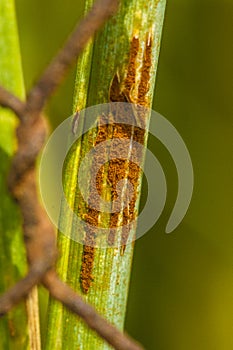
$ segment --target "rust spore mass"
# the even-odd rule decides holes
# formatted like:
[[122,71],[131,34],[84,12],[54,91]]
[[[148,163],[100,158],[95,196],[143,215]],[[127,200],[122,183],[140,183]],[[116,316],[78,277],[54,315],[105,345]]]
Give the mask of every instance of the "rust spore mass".
[[83,250],[82,259],[82,263],[80,275],[80,278],[82,290],[86,295],[88,292],[90,287],[93,280],[93,276],[92,273],[93,269],[94,259],[95,248],[91,246],[84,246]]
[[134,36],[131,42],[130,46],[128,64],[125,70],[124,79],[120,82],[119,73],[115,74],[112,80],[109,91],[109,98],[111,102],[128,102],[147,107],[151,106],[150,105],[150,101],[148,101],[147,95],[149,91],[150,85],[150,74],[152,63],[152,37],[148,32],[146,39],[146,44],[143,53],[142,65],[141,67],[138,61],[137,61],[140,49],[140,43],[139,38]]
[[[150,103],[148,100],[150,73],[152,62],[152,38],[148,33],[144,51],[142,65],[140,66],[137,60],[140,49],[140,42],[138,37],[134,36],[130,44],[128,64],[126,68],[123,81],[121,81],[118,72],[114,75],[109,88],[109,98],[110,102],[127,102],[136,104],[145,107],[149,107]],[[131,182],[134,192],[133,197],[128,205],[124,209],[124,203],[122,203],[122,207],[110,214],[109,223],[109,234],[107,239],[110,246],[114,245],[116,232],[115,228],[121,226],[121,253],[123,256],[130,231],[135,223],[134,221],[137,216],[136,203],[138,195],[138,187],[141,174],[141,170],[138,165],[126,160],[118,159],[112,159],[108,162],[107,171],[107,180],[112,201],[116,200],[117,196],[116,186],[119,181],[125,179]],[[124,118],[124,123],[119,123],[121,111],[119,108],[118,114],[114,116],[118,122],[113,122],[110,126],[106,124],[101,124],[101,120],[105,120],[109,118],[115,118],[111,115],[103,115],[99,117],[100,122],[97,133],[97,137],[95,141],[95,145],[99,144],[104,141],[115,138],[122,139],[128,139],[133,138],[133,140],[144,145],[145,139],[145,129],[138,126],[132,126],[129,119],[129,124],[125,124],[126,120]],[[85,245],[83,253],[83,261],[81,271],[81,279],[82,289],[87,293],[93,279],[92,272],[94,256],[94,248],[88,250]],[[100,196],[102,189],[103,177],[106,171],[106,167],[102,166],[98,173],[94,184]],[[94,226],[99,226],[97,211],[88,211],[89,222]],[[146,123],[146,115],[144,111],[139,111],[137,115],[140,125],[145,127]],[[101,162],[105,156],[104,154],[99,154],[94,161]],[[140,165],[143,155],[137,155]],[[91,200],[95,201],[99,199],[93,197]],[[127,117],[127,113],[123,113],[124,117]]]
[[124,88],[123,91],[129,103],[134,101],[131,101],[132,97],[132,92],[135,86],[136,81],[137,67],[137,60],[136,62],[138,52],[139,50],[139,39],[135,37],[133,37],[130,48],[129,62],[128,64],[126,77],[123,86],[124,84]]
[[143,60],[143,64],[141,72],[141,78],[138,90],[138,104],[144,106],[149,107],[149,104],[146,97],[149,90],[150,84],[149,86],[150,78],[150,72],[152,64],[152,41],[151,36],[148,35],[147,39],[146,48],[144,52]]

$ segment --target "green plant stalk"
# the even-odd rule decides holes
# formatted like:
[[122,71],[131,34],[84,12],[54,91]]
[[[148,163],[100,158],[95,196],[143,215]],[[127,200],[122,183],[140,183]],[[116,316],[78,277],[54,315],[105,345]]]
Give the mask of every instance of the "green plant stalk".
[[[119,12],[116,17],[109,21],[95,39],[91,66],[91,50],[89,46],[84,53],[88,59],[80,70],[85,58],[79,60],[78,67],[77,82],[85,80],[86,84],[81,85],[77,84],[75,92],[75,110],[85,108],[83,101],[88,101],[87,105],[92,105],[109,102],[109,92],[114,76],[118,75],[120,80],[126,76],[131,52],[133,39],[139,43],[137,57],[134,63],[135,67],[135,90],[139,89],[139,82],[142,77],[142,63],[148,42],[151,42],[150,63],[148,82],[148,87],[144,101],[147,107],[151,107],[152,103],[162,30],[166,0],[130,0],[122,0]],[[58,244],[61,254],[58,264],[59,275],[76,290],[102,314],[112,323],[123,330],[134,245],[129,243],[122,254],[122,248],[95,248],[93,259],[92,280],[87,289],[83,288],[82,276],[84,246],[60,234],[58,234]],[[64,348],[85,350],[100,349],[110,349],[110,346],[101,339],[82,322],[56,302],[51,301],[49,311],[49,319],[54,321],[49,323],[47,343],[46,349],[64,349]],[[73,147],[67,158],[64,173],[64,189],[69,203],[72,209],[79,214],[85,212],[85,206],[82,201],[76,182],[79,165],[84,155],[94,146],[98,129],[91,132]],[[106,184],[108,168],[106,170],[103,180],[102,195],[105,199],[110,199],[110,193]],[[106,228],[109,224],[109,215],[101,214],[98,219]],[[137,92],[132,91],[130,97],[132,102],[138,103],[139,99]],[[135,203],[135,209],[138,209],[139,197]],[[141,176],[138,185],[139,192],[141,187]],[[148,135],[145,135],[144,144],[146,145]],[[130,234],[135,235],[134,229]],[[71,223],[67,223],[68,228]]]
[[[51,299],[50,298],[47,315],[47,333],[44,342],[43,348],[47,350],[56,348],[58,350],[70,345],[70,340],[64,340],[64,325],[65,321],[64,316],[64,309],[63,305],[55,300]],[[80,56],[77,63],[77,72],[75,86],[73,109],[73,113],[81,110],[86,107],[88,95],[89,77],[90,77],[93,48],[93,40],[90,40]],[[70,156],[66,164],[66,170],[64,173],[64,190],[67,196],[67,199],[71,208],[74,208],[75,197],[79,158],[81,151],[81,143],[78,143],[75,147],[75,149]],[[60,253],[60,257],[57,264],[57,270],[62,280],[67,281],[68,267],[70,256],[70,251],[72,248],[72,241],[67,237],[58,232],[58,249]],[[87,0],[85,3],[85,14],[93,4],[93,0]],[[79,254],[79,253],[77,249],[73,251]],[[67,226],[71,225],[67,222]]]
[[[0,196],[1,200],[0,221],[0,284],[0,293],[4,292],[18,280],[26,274],[27,265],[22,230],[22,221],[19,209],[12,199],[7,190],[6,181],[10,164],[17,147],[15,132],[17,124],[17,119],[14,114],[9,110],[1,108],[0,111]],[[0,0],[0,84],[22,99],[25,97],[24,86],[16,21],[14,2],[13,0]],[[33,302],[37,295],[35,288],[26,302],[22,303],[4,317],[0,319],[0,348],[5,350],[24,349],[29,349],[32,339],[32,328],[38,332],[38,320],[36,317],[38,310],[38,305]],[[35,346],[30,348],[38,350],[39,334],[36,342],[34,341]]]

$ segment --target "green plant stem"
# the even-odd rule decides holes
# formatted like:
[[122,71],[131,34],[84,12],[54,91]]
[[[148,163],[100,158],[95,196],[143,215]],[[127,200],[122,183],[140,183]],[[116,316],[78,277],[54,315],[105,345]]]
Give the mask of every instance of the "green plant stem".
[[[46,350],[51,349],[61,349],[65,346],[70,346],[70,340],[64,340],[64,315],[65,309],[62,304],[52,299],[50,299],[47,315],[47,333],[44,342],[44,347]],[[92,58],[93,46],[93,39],[87,45],[82,53],[79,57],[77,64],[77,75],[75,84],[75,88],[73,110],[74,114],[77,110],[81,110],[87,106],[86,105],[88,94],[88,89]],[[78,144],[68,161],[66,167],[64,182],[64,189],[66,193],[69,204],[73,209],[75,199],[76,183],[78,168],[79,157],[81,150],[81,144]],[[71,240],[58,232],[58,248],[61,253],[60,259],[58,260],[57,267],[58,272],[63,281],[67,280],[68,269],[70,250],[72,248],[72,244]],[[91,0],[87,0],[85,4],[85,14],[94,2]]]
[[[0,195],[1,200],[0,223],[0,286],[0,293],[4,292],[18,280],[26,274],[27,267],[24,244],[23,240],[21,215],[17,206],[13,201],[7,190],[6,182],[8,171],[12,157],[17,147],[15,133],[17,124],[17,120],[15,116],[11,111],[1,108],[0,111]],[[25,97],[22,69],[15,13],[14,0],[2,0],[0,3],[0,84],[22,99]],[[38,304],[33,300],[37,295],[37,290],[35,289],[26,302],[22,303],[0,320],[0,348],[5,350],[12,349],[29,349],[40,350],[39,326],[37,317],[38,313]],[[32,342],[32,338],[34,338],[34,346],[29,347]],[[35,330],[38,334],[35,338]]]
[[[75,110],[84,108],[87,99],[88,105],[92,105],[109,102],[109,92],[113,79],[116,74],[123,80],[127,74],[127,69],[132,48],[132,41],[138,41],[137,58],[134,63],[135,73],[135,88],[130,95],[131,101],[140,104],[139,89],[139,82],[142,77],[142,64],[149,41],[151,48],[147,81],[148,85],[142,104],[151,107],[152,103],[163,21],[166,1],[162,0],[131,0],[122,0],[119,11],[116,17],[109,21],[95,39],[93,55],[91,65],[91,45],[86,49],[78,64],[77,82],[86,82],[81,85],[77,84],[75,92]],[[114,248],[96,248],[92,254],[93,264],[91,274],[92,280],[87,287],[83,281],[83,263],[84,255],[88,253],[84,246],[60,234],[58,234],[58,244],[61,254],[58,264],[58,271],[61,277],[75,289],[103,315],[120,329],[123,330],[134,245],[132,243],[127,245],[122,254],[122,247]],[[48,335],[45,349],[65,349],[63,348],[86,350],[110,349],[110,347],[83,323],[57,303],[51,300],[49,311]],[[82,202],[76,181],[79,167],[82,158],[95,144],[96,137],[98,133],[98,129],[79,141],[69,154],[64,171],[64,187],[69,204],[75,212],[85,212],[85,206]],[[101,223],[109,224],[109,215],[101,214],[98,219]],[[101,194],[107,199],[109,198],[109,190],[103,186]],[[141,189],[141,175],[138,179],[138,189]],[[139,198],[135,202],[135,210],[138,210]],[[102,180],[106,182],[108,168]],[[144,145],[147,141],[147,135],[145,135]],[[130,234],[135,235],[134,229]],[[146,122],[149,123],[149,116]]]

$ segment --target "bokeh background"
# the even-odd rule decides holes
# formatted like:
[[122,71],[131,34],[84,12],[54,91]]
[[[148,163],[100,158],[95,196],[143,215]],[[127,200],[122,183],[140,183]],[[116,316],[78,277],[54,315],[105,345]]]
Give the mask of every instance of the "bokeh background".
[[[167,204],[162,216],[150,232],[137,241],[135,252],[126,323],[127,331],[142,342],[148,350],[233,350],[233,344],[233,221],[232,217],[233,179],[233,161],[232,157],[233,141],[233,83],[233,48],[232,44],[233,24],[233,0],[168,0],[154,102],[154,108],[172,122],[183,138],[190,152],[194,166],[195,186],[191,205],[182,223],[172,234],[166,235],[164,230],[175,200],[177,189],[177,178],[174,164],[166,149],[156,140],[150,139],[149,145],[160,161],[167,176],[168,188]],[[62,43],[83,11],[83,1],[71,0],[17,0],[16,5],[26,88],[30,88]],[[51,101],[47,110],[53,128],[71,114],[73,88],[75,73],[75,67],[63,85]]]

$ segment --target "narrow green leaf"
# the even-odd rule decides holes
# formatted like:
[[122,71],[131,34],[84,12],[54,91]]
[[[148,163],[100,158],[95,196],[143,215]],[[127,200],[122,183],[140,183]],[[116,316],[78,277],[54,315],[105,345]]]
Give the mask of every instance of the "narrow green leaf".
[[[85,48],[78,60],[77,65],[77,72],[75,86],[74,97],[73,112],[79,111],[86,107],[88,92],[89,80],[91,68],[93,48],[93,41],[91,40]],[[64,306],[55,300],[50,300],[47,315],[47,334],[44,341],[44,347],[46,350],[51,349],[63,349],[64,329],[65,320],[64,317]],[[68,202],[73,209],[74,206],[78,167],[81,149],[81,144],[78,144],[75,148],[66,164],[66,170],[64,174],[64,189],[66,193]],[[58,248],[61,255],[57,265],[57,269],[60,276],[64,281],[67,279],[67,269],[70,256],[70,252],[71,240],[62,234],[58,234]],[[94,2],[91,0],[87,0],[85,4],[85,14]],[[69,346],[71,340],[69,338],[65,346]],[[81,256],[76,249],[78,255]]]
[[[0,291],[1,294],[26,274],[27,266],[22,231],[22,222],[18,206],[13,201],[8,192],[6,184],[7,176],[12,157],[17,147],[15,132],[17,124],[17,120],[14,114],[9,110],[1,108],[0,111],[0,196],[1,200],[0,221]],[[21,98],[25,97],[23,78],[16,20],[14,2],[13,0],[0,0],[0,84]],[[4,317],[0,319],[0,348],[6,350],[25,349],[29,349],[31,337],[29,337],[29,324],[34,327],[35,318],[31,319],[32,312],[37,310],[38,305],[33,305],[33,302],[23,302]],[[35,296],[37,292],[34,290],[33,295]]]
[[[132,102],[138,103],[150,108],[152,103],[156,73],[166,0],[122,0],[118,14],[108,22],[95,39],[92,60],[91,64],[91,47],[87,48],[78,64],[77,82],[85,82],[81,85],[77,85],[75,93],[75,110],[84,108],[86,100],[88,106],[109,102],[110,91],[114,77],[123,82],[132,67],[134,71],[135,85],[129,92],[128,99]],[[133,253],[133,244],[129,244],[124,248],[88,248],[59,234],[58,243],[61,255],[58,265],[58,270],[61,277],[74,288],[103,315],[112,323],[123,330]],[[110,349],[110,346],[101,339],[82,322],[56,302],[51,301],[49,311],[49,318],[48,339],[46,349],[70,349],[91,350]],[[95,144],[99,129],[90,132],[78,142],[68,155],[64,171],[64,188],[71,208],[80,215],[87,213],[85,204],[82,199],[77,184],[77,175],[82,158]],[[103,176],[101,195],[106,199],[112,198],[107,184],[109,168],[106,167]],[[108,228],[111,218],[108,214],[99,214],[98,219],[98,224],[103,224]],[[139,194],[134,203],[134,210],[138,211],[139,199]],[[141,182],[141,173],[138,178],[137,189],[140,194]],[[81,64],[88,55],[88,59],[83,66]],[[145,146],[147,141],[147,134],[144,138]],[[123,234],[119,227],[119,237]],[[135,49],[137,58],[133,57]],[[130,234],[135,235],[134,229]],[[89,263],[85,262],[85,255]],[[69,222],[66,227],[71,227]],[[128,166],[126,173],[130,171]]]

